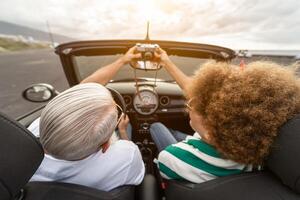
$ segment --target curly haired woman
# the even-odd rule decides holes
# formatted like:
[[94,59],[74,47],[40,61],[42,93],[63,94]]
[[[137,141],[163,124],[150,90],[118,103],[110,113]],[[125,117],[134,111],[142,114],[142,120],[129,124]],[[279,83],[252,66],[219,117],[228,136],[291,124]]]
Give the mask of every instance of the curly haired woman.
[[192,78],[185,75],[171,62],[165,51],[160,48],[156,55],[164,65],[166,69],[175,79],[189,100],[187,104],[190,118],[190,124],[196,133],[191,137],[177,131],[170,130],[160,123],[153,124],[150,129],[152,137],[159,149],[158,166],[163,177],[169,179],[184,179],[195,183],[199,183],[219,177],[240,173],[244,171],[250,171],[252,167],[262,165],[271,148],[280,127],[288,120],[300,111],[300,85],[299,81],[292,71],[273,63],[263,62],[250,63],[243,71],[237,66],[226,63],[207,63],[198,70]]

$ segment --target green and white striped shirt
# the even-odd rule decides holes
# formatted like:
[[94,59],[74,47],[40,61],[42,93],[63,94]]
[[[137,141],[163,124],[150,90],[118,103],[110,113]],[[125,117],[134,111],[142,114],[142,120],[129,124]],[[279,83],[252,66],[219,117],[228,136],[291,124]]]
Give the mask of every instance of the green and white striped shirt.
[[159,153],[157,165],[163,178],[170,179],[176,179],[187,180],[194,183],[199,183],[213,179],[219,177],[236,174],[242,173],[244,171],[251,171],[252,167],[237,163],[233,161],[224,159],[221,156],[214,147],[204,142],[201,138],[198,133],[195,133],[194,136],[189,136],[183,141],[169,146],[165,149]]

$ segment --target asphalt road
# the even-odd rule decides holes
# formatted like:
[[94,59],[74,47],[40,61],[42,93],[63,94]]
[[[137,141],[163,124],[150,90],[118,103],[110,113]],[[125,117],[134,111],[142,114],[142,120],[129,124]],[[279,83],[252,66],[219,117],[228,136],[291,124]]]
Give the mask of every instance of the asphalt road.
[[0,54],[0,111],[5,113],[10,116],[15,118],[28,112],[40,105],[40,103],[35,103],[29,102],[23,99],[21,95],[23,90],[28,86],[35,83],[48,83],[52,85],[59,91],[61,91],[69,87],[66,79],[58,56],[54,53],[52,49],[47,50],[34,50],[17,52],[3,53]]

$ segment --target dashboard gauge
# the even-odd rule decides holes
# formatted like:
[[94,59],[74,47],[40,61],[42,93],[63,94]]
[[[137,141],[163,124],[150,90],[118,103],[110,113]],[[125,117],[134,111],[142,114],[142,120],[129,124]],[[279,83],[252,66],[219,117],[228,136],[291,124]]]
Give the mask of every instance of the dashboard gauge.
[[153,90],[149,89],[141,89],[135,96],[133,102],[134,109],[140,114],[145,115],[149,115],[154,113],[158,107],[159,104],[157,95]]

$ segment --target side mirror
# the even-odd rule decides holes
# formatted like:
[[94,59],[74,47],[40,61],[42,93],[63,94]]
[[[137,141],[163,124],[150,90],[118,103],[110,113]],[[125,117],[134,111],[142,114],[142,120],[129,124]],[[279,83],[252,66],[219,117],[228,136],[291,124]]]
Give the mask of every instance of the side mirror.
[[39,84],[35,84],[31,85],[23,91],[22,96],[25,99],[32,102],[46,102],[50,100],[56,96],[59,92],[55,90],[53,86],[49,84],[43,83],[37,83]]

